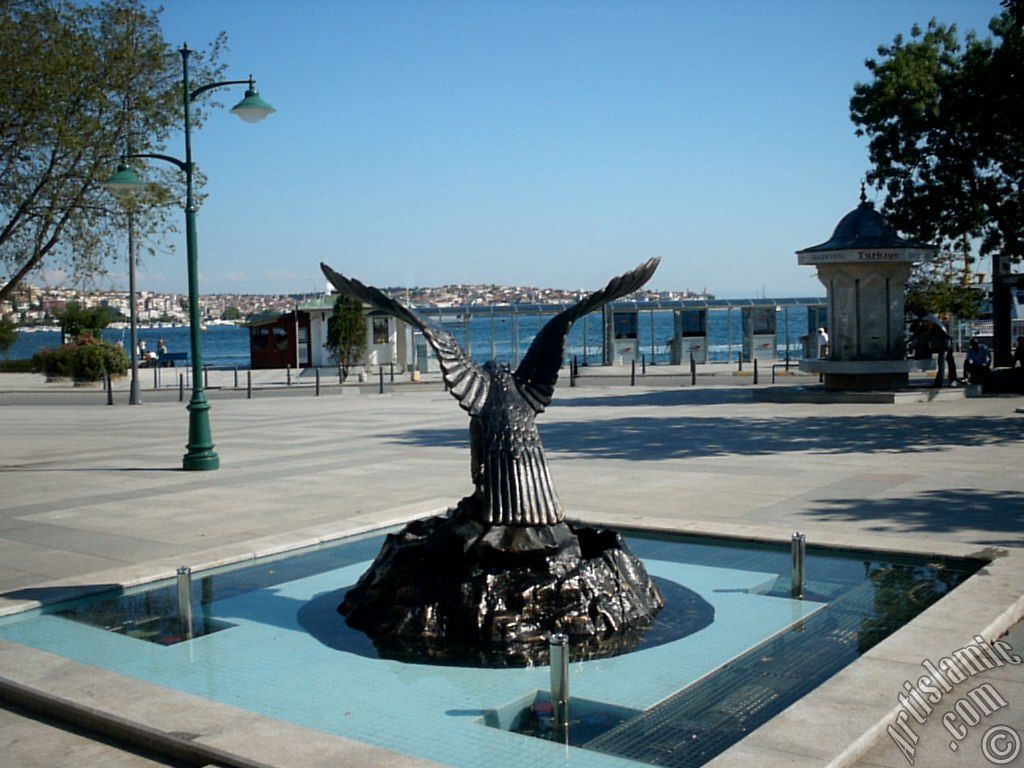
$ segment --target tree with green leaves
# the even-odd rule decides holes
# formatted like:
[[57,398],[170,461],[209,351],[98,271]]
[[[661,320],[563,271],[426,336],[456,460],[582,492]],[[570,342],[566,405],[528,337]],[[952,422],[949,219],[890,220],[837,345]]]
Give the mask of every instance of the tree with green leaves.
[[366,348],[366,326],[362,302],[343,294],[338,294],[334,302],[332,314],[328,321],[326,347],[339,366],[343,380],[347,378],[350,368],[356,364],[363,358]]
[[220,320],[233,321],[244,319],[241,310],[236,306],[227,306],[221,314]]
[[78,302],[69,302],[62,311],[53,313],[61,328],[62,335],[76,340],[83,336],[100,337],[100,332],[105,328],[116,318],[117,314],[112,308],[105,306],[82,307]]
[[962,279],[966,282],[976,243],[980,255],[992,256],[996,333],[994,350],[998,364],[1009,355],[1009,294],[1000,274],[1002,261],[1018,261],[1024,254],[1024,211],[1020,202],[1024,176],[1024,136],[1018,116],[1024,99],[1024,0],[1003,0],[1003,12],[988,25],[993,37],[982,39],[971,31],[961,44],[956,28],[932,20],[924,30],[915,25],[908,40],[898,34],[891,45],[880,45],[877,58],[865,61],[873,80],[855,85],[849,108],[859,136],[869,137],[869,181],[886,194],[882,212],[899,229],[919,240],[935,242],[963,259]]
[[[157,12],[145,7],[140,0],[102,0],[93,4],[63,0],[0,0],[0,289],[0,300],[7,299],[26,276],[46,266],[63,269],[80,281],[101,273],[111,254],[123,250],[109,247],[125,233],[124,211],[101,186],[125,152],[161,152],[170,133],[182,127],[180,58],[162,37]],[[140,239],[171,229],[176,172],[150,167],[146,175],[156,183],[133,212]],[[196,82],[219,78],[222,68],[218,62],[224,43],[223,34],[204,52],[193,55]],[[191,112],[197,126],[205,117],[203,108]]]
[[5,356],[13,345],[16,339],[16,332],[14,323],[4,319],[0,318],[0,354]]

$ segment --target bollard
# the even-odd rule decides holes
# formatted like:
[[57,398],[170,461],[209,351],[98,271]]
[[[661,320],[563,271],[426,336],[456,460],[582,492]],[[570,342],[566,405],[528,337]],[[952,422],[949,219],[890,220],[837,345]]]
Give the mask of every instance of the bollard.
[[320,370],[318,366],[315,370],[315,396],[320,397],[321,392]]
[[183,402],[184,398],[184,375],[179,373],[179,402]]
[[179,566],[177,570],[177,603],[179,627],[183,639],[191,639],[193,635],[192,628],[192,593],[191,570],[190,566]]
[[395,379],[394,366],[394,362],[390,360],[389,364],[390,370],[389,377],[390,375],[390,383],[394,383]]
[[379,369],[379,394],[384,394],[384,375],[383,368],[382,365]]
[[552,727],[559,735],[564,742],[568,736],[569,681],[568,676],[568,662],[569,658],[568,635],[561,633],[552,633],[549,638],[550,670],[550,685],[553,722]]
[[738,353],[738,371],[742,372],[743,370],[743,366],[742,351],[741,351],[739,352]]
[[636,380],[636,363],[635,358],[631,362],[631,386],[635,386]]
[[792,561],[791,594],[794,599],[803,599],[804,595],[805,565],[806,547],[806,538],[804,534],[800,532],[794,532],[791,538]]
[[574,368],[572,363],[570,363],[569,368],[570,368],[569,373],[569,379],[570,387],[576,387],[575,379]]
[[696,385],[696,364],[694,356],[691,351],[690,356],[690,365],[691,385],[694,386]]
[[286,386],[291,386],[291,368],[290,363],[286,369]]
[[642,356],[642,375],[646,375],[646,356],[644,353]]
[[204,388],[209,388],[208,368],[205,364],[203,367],[203,374]]
[[344,373],[341,366],[339,364],[338,371],[338,381],[339,385],[343,385],[344,381]]
[[104,367],[104,373],[105,385],[107,393],[107,406],[113,406],[114,404],[111,377],[109,372]]
[[756,385],[758,384],[758,360],[755,358],[753,361],[753,384]]
[[574,355],[572,364],[573,368],[573,375],[578,377],[578,359],[576,355]]
[[154,366],[153,373],[153,386],[154,390],[158,389],[158,369]]
[[251,370],[247,370],[247,399],[252,399],[252,381]]
[[234,375],[234,389],[237,389],[239,385],[238,382],[238,370],[237,366],[235,366],[233,371]]

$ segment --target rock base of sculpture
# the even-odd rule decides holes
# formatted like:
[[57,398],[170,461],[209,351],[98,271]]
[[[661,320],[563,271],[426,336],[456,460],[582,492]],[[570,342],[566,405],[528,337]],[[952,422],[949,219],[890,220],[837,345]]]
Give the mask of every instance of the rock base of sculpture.
[[351,626],[369,635],[382,656],[437,662],[499,665],[547,662],[547,638],[552,631],[570,635],[575,659],[621,654],[635,646],[664,604],[663,596],[640,561],[627,549],[617,532],[563,524],[527,527],[489,525],[479,520],[478,497],[470,495],[447,515],[411,523],[398,533],[389,535],[373,564],[348,593],[339,609]]

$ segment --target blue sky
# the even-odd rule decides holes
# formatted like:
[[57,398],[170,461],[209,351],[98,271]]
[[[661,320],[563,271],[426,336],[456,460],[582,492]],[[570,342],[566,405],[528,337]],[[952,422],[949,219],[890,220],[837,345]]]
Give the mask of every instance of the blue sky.
[[[193,137],[194,159],[210,181],[198,221],[202,292],[276,293],[323,290],[319,261],[378,286],[484,282],[591,289],[652,255],[664,260],[650,286],[659,289],[705,289],[721,297],[822,295],[812,269],[797,266],[794,250],[826,240],[839,217],[855,206],[868,157],[847,114],[853,83],[868,78],[863,63],[881,44],[931,18],[988,34],[987,21],[999,12],[998,0],[849,0],[618,2],[334,2],[327,0],[167,0],[161,20],[168,41],[202,48],[221,30],[228,32],[228,78],[255,76],[262,96],[279,111],[257,126],[246,125],[226,111],[242,93],[221,92],[224,104]],[[186,282],[182,241],[175,255],[147,259],[138,279],[142,290],[184,291]],[[167,149],[182,155],[180,136]]]

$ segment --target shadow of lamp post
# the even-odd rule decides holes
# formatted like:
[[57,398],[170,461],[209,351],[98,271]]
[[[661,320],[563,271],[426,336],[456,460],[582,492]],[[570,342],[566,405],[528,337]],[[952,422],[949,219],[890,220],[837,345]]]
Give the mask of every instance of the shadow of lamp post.
[[[192,159],[190,105],[202,94],[214,89],[234,85],[248,85],[243,100],[229,110],[248,123],[257,123],[276,110],[260,98],[253,79],[214,82],[190,90],[189,69],[190,50],[186,44],[178,51],[182,56],[185,153],[184,161],[167,155],[150,153],[128,153],[117,170],[105,183],[106,188],[119,197],[132,196],[144,188],[144,184],[126,160],[137,158],[150,158],[172,163],[186,174],[186,197],[185,208],[190,334],[193,373],[191,398],[187,407],[189,414],[189,432],[187,450],[182,462],[183,470],[216,470],[219,466],[219,457],[214,450],[209,420],[209,405],[204,392],[200,323],[198,279],[198,254],[195,218],[196,210],[193,187],[194,165]],[[130,251],[133,244],[130,224]]]

